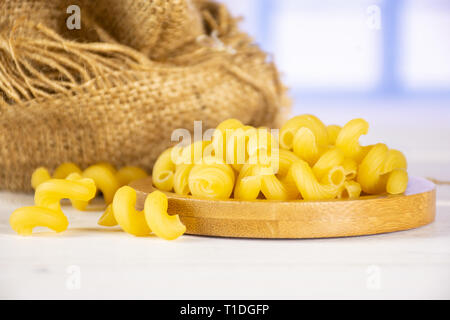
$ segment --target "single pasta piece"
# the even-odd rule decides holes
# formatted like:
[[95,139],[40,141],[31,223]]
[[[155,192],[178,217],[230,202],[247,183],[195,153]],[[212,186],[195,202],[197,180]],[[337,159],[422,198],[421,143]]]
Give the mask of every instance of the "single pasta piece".
[[345,181],[345,182],[338,195],[339,200],[340,199],[356,199],[360,197],[362,190],[360,184],[355,181]]
[[138,237],[148,236],[151,232],[151,230],[146,221],[144,212],[138,211],[135,209],[136,201],[136,194],[135,190],[128,186],[124,186],[119,189],[116,193],[114,199],[112,203],[112,209],[114,217],[118,224],[125,232]]
[[301,160],[301,161],[294,163],[291,168],[289,174],[295,182],[300,193],[305,200],[326,200],[335,199],[339,193],[339,188],[333,185],[329,184],[320,184],[314,174],[307,162]]
[[386,160],[382,171],[381,174],[386,174],[391,172],[396,169],[407,169],[408,166],[406,158],[403,153],[399,151],[394,149],[390,149],[388,152]]
[[[83,177],[92,179],[95,183],[98,190],[102,192],[106,205],[109,205],[112,201],[116,192],[120,186],[119,182],[115,175],[107,166],[101,165],[94,165],[87,168],[82,174]],[[72,201],[74,207],[81,211],[85,210],[89,202]]]
[[146,171],[140,168],[131,166],[126,166],[117,171],[116,176],[117,179],[120,187],[126,185],[127,185],[134,181],[146,178],[148,175]]
[[327,146],[329,143],[328,131],[327,128],[320,119],[312,115],[302,115],[293,118],[286,122],[283,126],[280,133],[280,146],[285,149],[292,150],[294,146],[294,138],[296,134],[301,128],[305,128],[309,129],[313,133],[317,140],[317,144],[320,146]]
[[280,177],[286,177],[292,164],[300,160],[301,160],[296,154],[290,151],[283,149],[279,149],[279,168],[278,172],[274,172]]
[[10,217],[10,224],[13,230],[22,236],[27,236],[31,235],[35,227],[46,227],[58,233],[65,231],[68,228],[69,222],[66,216],[54,210],[47,208],[33,206],[29,207],[25,207],[15,210]]
[[39,185],[36,190],[35,195],[35,206],[29,207],[21,208],[13,212],[10,218],[10,224],[13,229],[21,235],[31,235],[34,228],[38,226],[47,227],[57,232],[61,232],[67,229],[68,225],[68,221],[61,209],[60,201],[67,198],[73,200],[88,201],[94,197],[96,192],[95,182],[91,179],[85,179],[74,173],[70,180],[54,179],[49,180]]
[[337,138],[339,134],[342,129],[342,127],[338,125],[328,125],[327,128],[329,139],[329,144],[331,145],[335,145],[336,143]]
[[320,180],[333,168],[342,165],[344,161],[344,155],[342,151],[337,147],[333,147],[322,155],[312,168],[314,173],[318,180]]
[[363,152],[363,148],[360,145],[359,140],[362,135],[366,135],[369,129],[369,125],[366,120],[360,119],[354,119],[349,122],[343,127],[338,136],[336,142],[336,146],[342,150],[346,158],[350,158],[356,160],[361,158],[361,153]]
[[331,185],[337,187],[335,188],[339,188],[343,186],[346,180],[345,171],[343,167],[342,166],[338,166],[330,169],[323,177],[320,182],[325,185]]
[[31,179],[31,184],[33,189],[35,189],[41,184],[51,179],[51,177],[47,169],[43,167],[40,167],[33,172]]
[[235,188],[234,193],[234,198],[240,200],[248,201],[252,201],[257,199],[261,191],[261,185],[262,181],[261,176],[255,173],[256,166],[247,164],[242,167],[242,168],[237,179]]
[[166,240],[175,240],[186,232],[186,228],[181,221],[178,215],[168,215],[167,211],[168,209],[168,200],[166,195],[159,191],[155,191],[147,196],[145,203],[145,210],[144,208],[146,222],[152,231],[159,237]]
[[389,177],[387,181],[386,191],[390,194],[395,195],[401,194],[405,192],[407,188],[409,180],[408,174],[405,169],[394,169],[389,175]]
[[321,152],[321,149],[317,141],[315,134],[309,129],[305,127],[299,129],[295,135],[293,141],[293,149],[295,154],[310,165],[314,165],[320,156]]
[[357,176],[358,169],[358,165],[356,161],[352,159],[348,158],[345,158],[342,164],[342,168],[343,167],[345,172],[346,180],[354,180]]
[[105,167],[107,169],[113,173],[114,174],[116,174],[117,170],[111,163],[105,162],[99,162],[101,163],[97,163],[96,165]]
[[191,171],[194,166],[193,164],[182,164],[177,166],[174,177],[174,190],[177,194],[185,196],[190,194],[189,183],[189,175]]
[[[402,153],[396,150],[389,150],[387,146],[383,144],[378,144],[371,148],[371,149],[360,165],[357,181],[361,184],[363,192],[370,194],[381,194],[385,192],[392,194],[396,194],[403,193],[406,189],[408,179],[403,178],[405,173],[406,173],[407,165],[406,159]],[[395,183],[389,185],[389,190],[387,190],[391,174],[395,177],[393,181],[400,181],[399,185]],[[399,172],[395,172],[398,169],[404,170]]]
[[212,199],[222,200],[229,199],[234,189],[235,177],[235,173],[231,166],[228,165],[217,159],[205,159],[205,164],[195,165],[190,171],[188,182],[191,193],[194,196]]
[[153,180],[154,186],[163,191],[171,192],[173,190],[174,182],[174,174],[176,169],[176,165],[172,160],[172,152],[173,148],[170,148],[161,154],[157,160],[153,168],[152,178]]
[[52,179],[40,185],[36,190],[34,199],[36,206],[48,208],[62,212],[60,205],[60,201],[63,199],[67,199],[83,201],[89,201],[95,196],[96,190],[95,182],[89,178],[84,178],[77,173],[73,173],[66,178],[68,179]]
[[236,129],[243,128],[244,124],[240,121],[236,119],[230,119],[220,123],[214,132],[212,142],[215,154],[219,158],[226,162],[227,152],[227,139],[233,134]]
[[378,144],[372,148],[362,162],[359,168],[358,181],[361,184],[363,191],[369,194],[380,194],[386,192],[390,194],[399,194],[406,191],[408,180],[406,171],[407,167],[407,163],[406,159],[402,153],[396,150],[389,150],[385,144]]
[[56,179],[66,179],[70,174],[75,173],[82,174],[82,170],[75,164],[73,163],[63,163],[57,167],[53,173],[53,178]]
[[262,179],[261,190],[267,200],[284,201],[292,200],[296,198],[297,193],[293,194],[292,195],[289,191],[293,189],[288,189],[276,176],[272,174],[273,175],[262,175]]
[[98,225],[106,227],[113,227],[118,225],[113,213],[112,204],[109,204],[105,211],[99,219],[97,223],[98,223]]

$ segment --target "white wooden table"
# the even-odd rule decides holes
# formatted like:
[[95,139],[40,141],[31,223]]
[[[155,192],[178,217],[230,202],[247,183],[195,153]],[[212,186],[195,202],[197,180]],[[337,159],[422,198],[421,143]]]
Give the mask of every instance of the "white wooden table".
[[[0,298],[75,299],[85,298],[212,299],[247,299],[358,298],[362,299],[397,298],[450,298],[450,187],[438,187],[437,219],[434,224],[411,231],[373,236],[338,239],[306,240],[240,240],[185,236],[174,242],[166,242],[155,237],[134,238],[116,229],[102,229],[95,224],[101,212],[80,213],[67,206],[63,207],[70,220],[70,229],[60,235],[44,231],[27,238],[16,236],[8,224],[9,214],[16,208],[33,204],[32,195],[16,194],[0,191]],[[359,102],[367,108],[361,108],[358,103],[335,106],[306,104],[296,107],[296,113],[315,113],[327,122],[331,121],[340,123],[353,117],[363,116],[373,125],[369,138],[364,138],[363,142],[388,141],[391,146],[402,149],[410,159],[410,174],[450,181],[450,103],[423,102],[403,103],[385,101],[371,104]]]

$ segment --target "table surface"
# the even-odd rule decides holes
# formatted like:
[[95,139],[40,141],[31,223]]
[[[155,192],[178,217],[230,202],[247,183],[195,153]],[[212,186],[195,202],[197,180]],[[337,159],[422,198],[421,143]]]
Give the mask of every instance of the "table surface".
[[[435,223],[415,230],[372,236],[335,239],[300,240],[257,240],[227,239],[185,236],[174,242],[166,242],[155,237],[135,238],[115,229],[98,228],[96,222],[101,212],[78,212],[68,206],[62,207],[70,221],[69,230],[61,234],[52,233],[43,229],[31,237],[20,237],[11,230],[8,221],[10,213],[20,206],[33,205],[33,195],[0,192],[0,299],[34,298],[79,299],[83,298],[118,299],[372,299],[450,299],[450,186],[437,186],[437,218]],[[394,147],[403,150],[409,158],[410,174],[450,181],[450,104],[402,103],[388,101],[360,108],[356,105],[333,106],[308,104],[298,106],[295,113],[312,112],[323,118],[325,122],[343,123],[353,117],[365,117],[374,128],[363,142],[387,141]]]

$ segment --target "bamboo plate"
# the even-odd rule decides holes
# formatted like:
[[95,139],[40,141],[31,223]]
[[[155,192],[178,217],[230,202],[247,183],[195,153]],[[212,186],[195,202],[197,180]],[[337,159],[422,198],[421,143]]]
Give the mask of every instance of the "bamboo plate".
[[[413,229],[429,224],[434,221],[436,209],[436,194],[435,185],[426,179],[412,177],[405,195],[366,197],[356,200],[342,200],[309,202],[305,201],[295,201],[283,202],[260,200],[252,202],[234,200],[220,201],[205,200],[168,193],[170,214],[178,214],[187,228],[187,234],[195,235],[242,238],[289,239],[324,238],[369,235]],[[142,210],[146,195],[154,190],[151,178],[147,178],[130,184],[137,192],[137,209]]]

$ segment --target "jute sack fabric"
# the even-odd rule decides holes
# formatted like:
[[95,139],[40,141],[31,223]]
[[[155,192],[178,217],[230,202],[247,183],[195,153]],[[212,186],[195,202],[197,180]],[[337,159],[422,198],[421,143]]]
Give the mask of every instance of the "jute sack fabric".
[[117,166],[138,165],[150,171],[158,155],[171,144],[171,133],[178,128],[193,129],[194,120],[202,120],[205,128],[214,127],[224,119],[235,118],[252,125],[276,127],[288,111],[285,89],[281,83],[276,68],[246,34],[238,29],[237,22],[222,4],[204,0],[114,0],[80,1],[82,29],[71,31],[65,26],[67,1],[23,0],[2,0],[0,6],[0,33],[0,188],[18,191],[31,191],[30,177],[35,167],[44,166],[53,169],[62,162],[71,161],[83,167],[106,160]]

